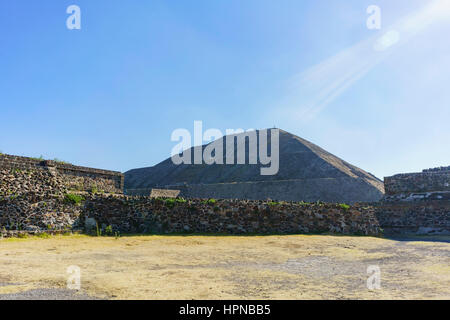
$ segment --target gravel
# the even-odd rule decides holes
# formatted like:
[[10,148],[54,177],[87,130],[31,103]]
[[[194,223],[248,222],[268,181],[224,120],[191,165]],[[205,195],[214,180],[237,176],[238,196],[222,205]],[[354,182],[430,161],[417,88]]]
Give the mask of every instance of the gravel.
[[98,298],[90,296],[86,294],[71,290],[65,289],[44,289],[35,289],[17,293],[9,294],[0,294],[0,300],[99,300]]

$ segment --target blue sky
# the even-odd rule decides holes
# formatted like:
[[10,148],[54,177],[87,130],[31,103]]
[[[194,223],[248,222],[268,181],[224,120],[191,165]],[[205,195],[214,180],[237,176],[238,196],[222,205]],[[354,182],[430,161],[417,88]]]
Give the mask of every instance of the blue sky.
[[[309,140],[349,162],[380,177],[432,167],[450,164],[450,43],[450,0],[441,0],[436,10],[426,11],[430,0],[374,1],[227,0],[159,1],[48,0],[36,1],[17,0],[0,2],[0,105],[2,119],[0,129],[0,150],[4,153],[62,159],[75,164],[121,171],[154,165],[168,157],[175,143],[170,140],[171,132],[179,127],[193,130],[193,120],[202,120],[205,129],[264,128],[276,126]],[[66,29],[66,8],[73,3],[81,7],[82,30]],[[382,52],[374,51],[372,44],[393,28],[400,36],[400,41]],[[381,8],[382,30],[368,30],[366,8],[373,3]],[[340,81],[347,71],[350,77]]]

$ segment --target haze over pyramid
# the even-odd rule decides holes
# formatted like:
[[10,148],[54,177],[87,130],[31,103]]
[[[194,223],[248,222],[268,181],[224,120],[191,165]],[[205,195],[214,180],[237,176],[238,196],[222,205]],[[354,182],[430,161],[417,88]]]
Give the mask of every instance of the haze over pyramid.
[[[361,201],[377,201],[384,195],[384,189],[382,181],[369,173],[342,160],[310,142],[280,129],[279,140],[279,170],[276,175],[266,176],[260,174],[260,168],[266,166],[259,164],[236,164],[230,165],[222,164],[202,165],[187,164],[175,165],[170,158],[152,167],[131,170],[125,173],[125,189],[170,188],[182,190],[181,195],[187,197],[216,198],[232,198],[264,200],[268,199],[292,201],[309,201],[344,202],[351,203]],[[235,159],[237,155],[236,147],[238,136],[242,137],[249,133],[234,135],[235,145]],[[225,149],[226,143],[223,139],[224,151],[224,159],[226,153]],[[248,146],[246,152],[246,163],[248,163]],[[191,154],[194,155],[194,148],[191,148]],[[268,149],[270,151],[270,137]],[[207,145],[200,147],[204,149]]]

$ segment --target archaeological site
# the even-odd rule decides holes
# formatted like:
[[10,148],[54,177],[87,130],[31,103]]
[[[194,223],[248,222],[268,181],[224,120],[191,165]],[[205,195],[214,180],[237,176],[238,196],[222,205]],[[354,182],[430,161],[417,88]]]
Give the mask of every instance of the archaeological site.
[[255,173],[257,168],[250,166],[231,166],[216,179],[219,166],[193,165],[185,166],[174,172],[170,159],[152,168],[134,170],[124,173],[76,166],[62,162],[0,154],[0,230],[2,237],[16,236],[25,233],[30,234],[76,232],[118,234],[154,233],[158,234],[179,233],[270,234],[324,233],[367,235],[442,235],[450,233],[450,167],[428,169],[420,173],[402,174],[384,178],[384,184],[372,175],[339,159],[307,141],[283,132],[280,145],[281,163],[279,174],[264,182]]

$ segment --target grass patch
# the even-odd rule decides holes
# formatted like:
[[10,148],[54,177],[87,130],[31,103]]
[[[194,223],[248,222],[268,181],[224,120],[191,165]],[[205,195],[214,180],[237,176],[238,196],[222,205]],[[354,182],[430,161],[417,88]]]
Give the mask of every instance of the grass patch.
[[45,239],[47,239],[51,237],[51,235],[45,232],[35,235],[35,237]]
[[204,204],[215,205],[217,202],[217,200],[212,198],[211,199],[202,201],[201,203]]
[[90,192],[92,192],[90,193],[94,195],[98,193],[99,193],[99,191],[97,187],[98,186],[92,186]]
[[70,204],[80,205],[85,199],[83,196],[75,194],[69,193],[65,195],[64,201],[65,203]]
[[176,202],[175,199],[166,199],[164,203],[165,203],[165,204],[168,208],[172,208],[174,207]]

